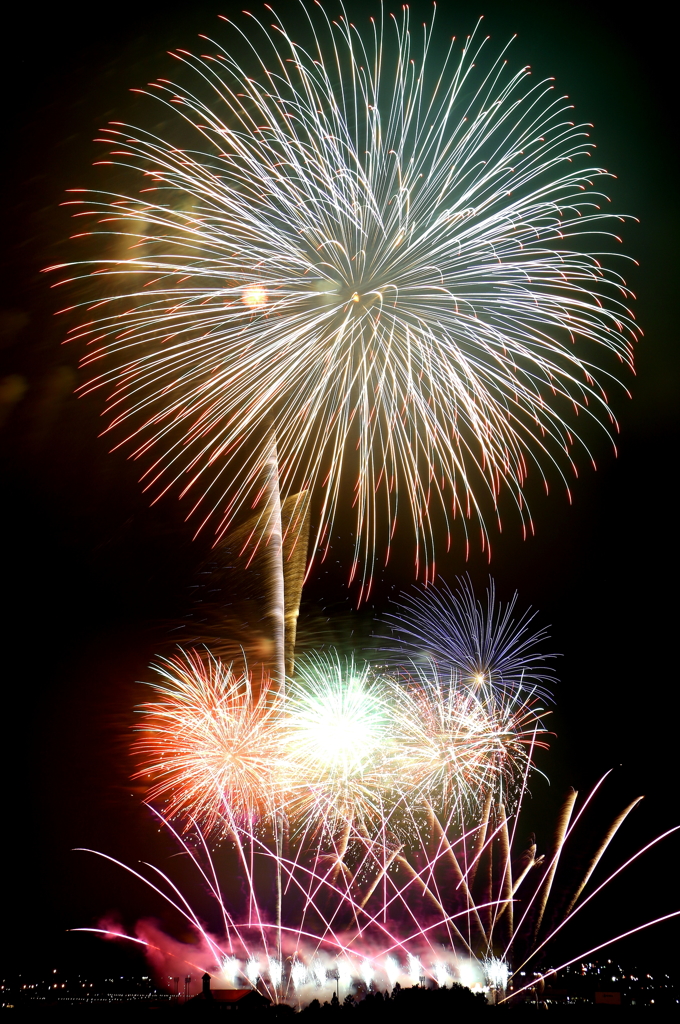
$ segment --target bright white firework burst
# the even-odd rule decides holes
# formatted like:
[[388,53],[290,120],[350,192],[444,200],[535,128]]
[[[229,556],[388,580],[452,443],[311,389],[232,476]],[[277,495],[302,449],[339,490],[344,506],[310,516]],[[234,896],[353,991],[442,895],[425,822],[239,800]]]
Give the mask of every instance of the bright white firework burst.
[[528,68],[508,71],[504,48],[496,57],[475,31],[462,46],[453,39],[443,61],[431,55],[434,19],[411,35],[408,10],[370,20],[364,34],[336,8],[301,4],[295,40],[268,7],[269,27],[251,14],[248,29],[228,20],[224,45],[208,40],[211,54],[175,53],[195,87],[161,78],[142,91],[166,108],[157,134],[116,122],[104,132],[111,162],[139,175],[137,190],[96,192],[75,199],[118,247],[100,258],[71,265],[76,281],[93,272],[100,291],[81,305],[96,312],[70,334],[88,343],[89,388],[108,391],[110,430],[123,428],[133,457],[145,459],[145,487],[157,496],[175,487],[187,500],[199,528],[212,519],[219,535],[259,494],[272,432],[277,439],[282,497],[306,488],[319,504],[313,550],[325,553],[339,512],[351,506],[356,520],[352,578],[359,572],[365,599],[378,547],[390,548],[400,495],[416,531],[416,572],[426,580],[434,575],[435,517],[479,519],[483,547],[490,540],[484,516],[506,485],[525,524],[530,521],[521,493],[530,465],[575,468],[574,449],[586,445],[570,424],[576,414],[613,422],[602,382],[611,374],[595,369],[606,349],[630,366],[636,330],[626,303],[630,294],[602,247],[615,238],[595,182],[607,172],[589,163],[588,126],[572,122],[572,108],[548,80],[532,84]]
[[283,787],[288,792],[287,812],[308,822],[315,819],[323,823],[322,829],[332,832],[356,822],[364,826],[383,820],[389,783],[388,763],[395,753],[391,748],[391,710],[387,683],[374,676],[369,666],[334,653],[312,654],[298,661],[295,680],[290,681],[281,723],[282,749],[288,757],[290,782]]

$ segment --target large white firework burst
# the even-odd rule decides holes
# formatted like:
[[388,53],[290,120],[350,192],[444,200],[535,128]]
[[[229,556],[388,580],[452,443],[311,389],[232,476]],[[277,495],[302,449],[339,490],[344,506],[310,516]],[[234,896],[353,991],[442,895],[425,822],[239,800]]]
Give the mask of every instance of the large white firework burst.
[[476,32],[461,45],[453,39],[444,57],[433,56],[434,21],[411,33],[408,10],[367,21],[365,32],[350,23],[337,2],[301,6],[294,37],[267,7],[264,21],[227,22],[223,43],[208,41],[209,54],[175,53],[183,66],[177,82],[162,78],[143,91],[164,106],[162,126],[154,132],[115,123],[104,131],[112,162],[138,178],[135,187],[74,197],[110,237],[102,257],[77,264],[69,280],[95,273],[98,291],[84,303],[95,315],[71,334],[88,342],[89,387],[107,390],[111,429],[121,429],[134,457],[143,458],[145,486],[157,496],[173,487],[186,497],[198,527],[213,519],[220,535],[259,495],[272,434],[276,438],[282,496],[306,489],[316,503],[314,550],[324,554],[338,516],[352,509],[356,553],[351,570],[368,586],[378,549],[388,557],[400,502],[416,533],[416,571],[426,578],[433,572],[435,519],[480,520],[482,545],[489,541],[483,516],[495,508],[504,485],[528,523],[522,489],[532,462],[542,476],[551,463],[564,475],[584,441],[573,429],[575,414],[613,422],[603,385],[611,375],[596,369],[607,350],[629,365],[635,328],[626,304],[629,294],[607,251],[614,237],[597,182],[607,172],[589,163],[588,126],[572,121],[572,108],[549,81],[532,82],[527,67],[513,72]]

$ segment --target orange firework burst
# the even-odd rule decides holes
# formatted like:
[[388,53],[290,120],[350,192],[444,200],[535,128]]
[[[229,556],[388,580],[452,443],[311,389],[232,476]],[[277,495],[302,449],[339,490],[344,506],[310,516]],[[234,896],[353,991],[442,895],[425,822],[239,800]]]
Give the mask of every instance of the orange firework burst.
[[148,799],[167,799],[165,815],[200,820],[202,831],[209,832],[224,827],[225,822],[268,816],[274,809],[280,760],[278,733],[275,724],[278,712],[278,700],[266,676],[256,687],[250,673],[236,672],[206,652],[180,650],[178,654],[153,666],[163,681],[152,684],[159,698],[141,705],[142,721],[133,750],[144,759],[136,776],[151,780]]

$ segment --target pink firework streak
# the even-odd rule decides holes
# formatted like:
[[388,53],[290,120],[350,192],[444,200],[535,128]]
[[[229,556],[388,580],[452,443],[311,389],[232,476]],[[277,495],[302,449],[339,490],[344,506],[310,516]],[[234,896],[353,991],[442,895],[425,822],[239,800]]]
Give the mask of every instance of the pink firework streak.
[[[208,971],[217,987],[256,987],[276,1001],[302,1005],[314,998],[403,985],[460,983],[489,992],[499,1001],[520,996],[536,981],[510,990],[512,974],[536,964],[552,940],[611,882],[648,851],[680,829],[674,826],[648,842],[591,888],[592,875],[616,833],[640,799],[633,801],[609,824],[583,870],[575,874],[565,846],[604,781],[606,774],[580,803],[572,790],[559,811],[555,832],[545,854],[538,855],[535,843],[520,851],[515,842],[521,805],[513,815],[489,798],[473,827],[465,829],[454,815],[439,817],[430,806],[397,840],[387,824],[383,832],[371,836],[360,826],[350,826],[337,840],[311,846],[287,833],[283,843],[277,843],[272,829],[250,828],[225,814],[233,851],[225,877],[246,879],[243,895],[225,894],[214,858],[200,829],[196,828],[194,843],[156,812],[190,859],[201,881],[218,907],[221,920],[218,936],[208,929],[171,877],[151,865],[151,877],[95,850],[142,881],[167,901],[196,935],[194,944],[176,941],[145,920],[138,923],[134,935],[125,935],[109,921],[96,928],[77,929],[142,944],[156,971]],[[564,966],[641,930],[679,915],[676,910],[618,934],[567,960]],[[284,880],[281,923],[272,914],[272,894],[277,871]]]

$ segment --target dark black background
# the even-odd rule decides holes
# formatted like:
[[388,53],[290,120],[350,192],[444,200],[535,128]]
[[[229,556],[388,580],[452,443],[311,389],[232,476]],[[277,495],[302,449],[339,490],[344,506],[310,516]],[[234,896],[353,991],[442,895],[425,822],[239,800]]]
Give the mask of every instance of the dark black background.
[[[98,155],[91,141],[99,126],[134,109],[128,88],[167,72],[169,46],[193,46],[197,31],[220,33],[215,14],[232,12],[228,5],[128,2],[111,5],[60,5],[47,12],[17,5],[4,29],[2,117],[6,147],[0,369],[5,378],[2,431],[5,596],[3,668],[4,832],[7,963],[22,967],[113,963],[114,947],[68,934],[66,928],[93,924],[104,911],[120,911],[128,924],[138,915],[162,912],[148,894],[121,873],[70,848],[88,845],[131,861],[140,858],[166,863],[171,851],[130,788],[127,731],[148,661],[168,636],[166,622],[182,617],[196,566],[209,549],[210,536],[193,542],[171,497],[151,510],[137,483],[135,468],[99,440],[98,400],[73,398],[78,351],[62,347],[63,325],[53,314],[60,304],[41,268],[68,256],[69,217],[59,206],[66,188],[101,182],[90,165]],[[480,12],[499,47],[515,31],[510,60],[556,78],[575,102],[578,116],[593,121],[599,161],[619,176],[609,189],[617,208],[641,219],[624,227],[624,248],[642,264],[627,275],[639,298],[635,311],[644,330],[630,402],[621,391],[610,396],[621,425],[618,458],[604,439],[593,436],[597,473],[584,460],[571,507],[559,488],[533,503],[538,535],[525,542],[511,517],[495,542],[491,569],[504,599],[518,588],[521,604],[537,607],[561,658],[553,749],[541,763],[553,786],[536,779],[530,815],[538,832],[549,829],[549,809],[569,783],[585,790],[609,767],[614,767],[601,817],[641,792],[647,797],[620,839],[620,854],[680,820],[677,807],[676,556],[677,326],[677,165],[674,161],[676,72],[672,29],[649,4],[626,8],[614,3],[475,3],[441,4],[438,16],[447,33],[468,33]],[[574,931],[573,954],[586,947],[595,921],[598,938],[678,907],[677,845],[670,844],[615,889],[590,924]],[[325,568],[312,576],[305,601],[310,614],[326,606],[349,622],[356,596],[345,588],[346,573],[326,575]],[[375,602],[353,622],[359,632],[410,579],[412,556],[406,551],[377,582]],[[622,947],[622,956],[671,959],[675,930],[674,922]],[[477,551],[466,566],[457,550],[439,566],[446,580],[467,569],[482,587],[490,567]],[[348,538],[338,539],[337,554],[344,566]]]

